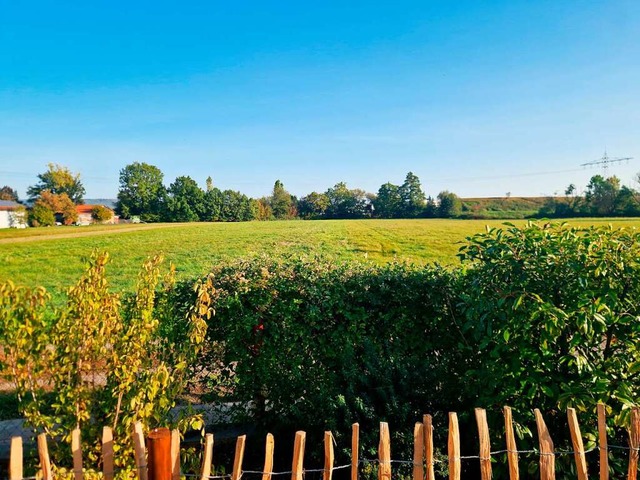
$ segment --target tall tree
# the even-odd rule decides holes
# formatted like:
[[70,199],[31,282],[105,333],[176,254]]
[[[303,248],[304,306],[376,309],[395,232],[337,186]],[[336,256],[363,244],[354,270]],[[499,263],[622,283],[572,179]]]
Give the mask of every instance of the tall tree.
[[620,190],[620,181],[615,175],[606,179],[600,175],[595,175],[590,180],[585,193],[585,201],[592,214],[599,215],[614,215],[616,208],[616,199]]
[[120,172],[117,210],[119,214],[126,218],[138,215],[142,221],[159,221],[164,208],[166,193],[163,183],[163,174],[157,167],[144,163],[135,162],[123,168]]
[[17,202],[19,201],[17,191],[10,187],[5,185],[1,188],[0,189],[0,200],[12,201]]
[[187,222],[204,220],[206,208],[205,201],[205,193],[197,184],[194,180],[187,176],[180,176],[169,186],[168,193],[166,213],[167,217],[166,220],[174,222]]
[[307,219],[319,219],[324,217],[329,206],[329,199],[325,193],[319,193],[314,191],[302,198],[298,202],[298,212],[301,217]]
[[37,184],[28,188],[27,193],[32,201],[40,196],[41,192],[47,190],[56,195],[62,194],[66,194],[74,204],[79,204],[83,203],[83,197],[85,193],[85,189],[80,179],[80,175],[72,173],[68,168],[57,164],[49,163],[47,171],[38,175],[39,181]]
[[458,216],[461,212],[461,202],[458,196],[454,193],[447,191],[443,191],[438,194],[438,216],[444,218],[449,218]]
[[279,180],[276,180],[270,200],[270,205],[274,218],[279,219],[291,218],[296,215],[293,212],[295,204],[293,197],[289,192],[285,190],[283,183]]
[[424,209],[426,197],[422,190],[419,178],[411,172],[408,172],[403,185],[398,189],[402,204],[401,211],[401,216],[405,218],[415,218],[421,215]]
[[373,203],[374,211],[375,216],[381,218],[396,218],[401,216],[403,212],[403,201],[401,195],[400,187],[391,183],[387,182],[380,187]]
[[326,217],[339,219],[354,218],[364,218],[370,215],[369,201],[366,195],[366,192],[360,189],[349,189],[345,182],[339,182],[333,187],[328,189],[325,194],[329,202],[326,212]]

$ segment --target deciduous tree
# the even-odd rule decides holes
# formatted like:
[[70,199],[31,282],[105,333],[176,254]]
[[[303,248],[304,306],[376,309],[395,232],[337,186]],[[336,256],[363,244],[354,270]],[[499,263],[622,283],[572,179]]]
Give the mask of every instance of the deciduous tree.
[[17,202],[19,201],[17,191],[10,187],[5,185],[1,188],[0,189],[0,200],[12,201]]
[[401,200],[401,216],[404,218],[416,218],[423,212],[425,205],[425,195],[422,190],[419,178],[411,172],[408,172],[403,184],[399,189],[399,193]]
[[159,221],[165,204],[166,191],[163,185],[163,173],[155,166],[144,163],[135,162],[122,169],[120,173],[117,211],[124,217],[139,216],[142,221]]
[[57,164],[50,163],[46,172],[38,175],[39,181],[37,184],[28,188],[27,193],[32,201],[37,199],[43,191],[47,190],[56,195],[65,194],[70,198],[73,203],[78,204],[83,203],[83,197],[85,193],[85,189],[80,179],[80,175],[72,173],[68,168]]

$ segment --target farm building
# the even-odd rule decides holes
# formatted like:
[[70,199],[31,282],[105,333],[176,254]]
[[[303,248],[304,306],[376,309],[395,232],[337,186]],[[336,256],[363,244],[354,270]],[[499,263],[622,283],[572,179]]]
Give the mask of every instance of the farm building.
[[[76,210],[78,214],[78,218],[77,225],[89,225],[97,223],[108,224],[113,224],[117,223],[118,217],[114,214],[113,210],[107,207],[100,205],[77,205]],[[96,208],[101,208],[109,212],[110,214],[109,218],[105,220],[98,220],[94,218],[94,213]]]
[[16,202],[7,200],[0,200],[0,228],[25,228],[27,225],[26,211],[24,206]]

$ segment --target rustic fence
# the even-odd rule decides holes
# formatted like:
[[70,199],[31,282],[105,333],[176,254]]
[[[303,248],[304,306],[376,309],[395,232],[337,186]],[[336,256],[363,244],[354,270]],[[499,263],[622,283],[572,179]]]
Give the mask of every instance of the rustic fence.
[[[240,480],[243,474],[261,475],[262,480],[272,480],[273,476],[291,475],[291,480],[302,480],[305,473],[322,473],[324,480],[331,480],[335,470],[351,469],[350,480],[358,480],[360,466],[366,463],[377,463],[378,480],[392,480],[392,464],[407,464],[413,467],[412,480],[435,480],[433,422],[431,415],[424,415],[423,422],[414,424],[414,454],[412,460],[392,460],[389,429],[387,423],[380,423],[380,437],[377,460],[359,459],[359,424],[352,425],[351,463],[339,466],[334,465],[334,440],[331,432],[324,432],[324,468],[315,470],[303,469],[306,435],[303,431],[296,432],[291,470],[286,472],[273,472],[274,437],[269,433],[266,438],[264,467],[262,471],[243,470],[246,435],[237,438],[233,468],[231,475],[211,476],[214,436],[208,433],[205,437],[200,474],[188,476],[203,480]],[[461,480],[461,460],[479,461],[481,480],[492,479],[492,458],[498,455],[506,455],[510,480],[519,480],[519,454],[533,454],[539,456],[539,474],[541,480],[555,480],[555,460],[557,455],[574,455],[578,480],[588,480],[588,470],[582,438],[576,412],[571,407],[567,411],[569,428],[573,451],[555,451],[553,442],[541,413],[534,409],[539,449],[518,451],[515,437],[511,409],[504,406],[505,449],[492,451],[485,409],[475,409],[475,415],[479,437],[479,451],[477,456],[461,456],[457,413],[449,413],[447,458],[449,480]],[[180,436],[177,430],[157,429],[150,432],[145,441],[142,424],[138,423],[134,426],[132,437],[139,480],[180,480]],[[632,409],[628,446],[608,445],[607,439],[605,406],[598,404],[598,446],[588,451],[599,450],[599,480],[609,480],[608,454],[610,449],[627,450],[629,455],[627,480],[637,480],[640,445],[640,408]],[[114,465],[113,436],[110,428],[104,427],[102,441],[102,472],[104,480],[114,480]],[[26,480],[23,475],[22,437],[13,437],[11,441],[9,480]],[[53,480],[46,435],[42,434],[37,437],[37,444],[42,480]],[[80,431],[76,429],[72,434],[73,475],[75,480],[83,480],[83,458]]]

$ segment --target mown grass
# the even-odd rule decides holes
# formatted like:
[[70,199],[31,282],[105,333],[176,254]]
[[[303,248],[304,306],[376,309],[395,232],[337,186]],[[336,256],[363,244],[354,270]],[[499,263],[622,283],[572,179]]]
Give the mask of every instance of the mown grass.
[[[486,226],[501,226],[502,220],[457,220],[423,219],[419,220],[350,220],[167,224],[136,226],[63,227],[20,230],[3,230],[0,239],[0,280],[11,280],[15,283],[30,286],[44,285],[59,301],[63,296],[64,291],[76,281],[82,272],[85,261],[94,250],[108,251],[111,256],[109,281],[115,290],[130,290],[135,285],[136,275],[144,259],[161,252],[168,261],[176,265],[178,278],[189,278],[205,274],[215,263],[222,260],[256,254],[278,255],[295,254],[324,254],[334,257],[336,261],[353,260],[381,263],[399,261],[421,264],[435,262],[445,265],[458,264],[456,253],[466,237],[484,230]],[[569,222],[573,225],[607,225],[640,227],[640,219],[581,219]],[[525,221],[513,221],[521,225]]]

